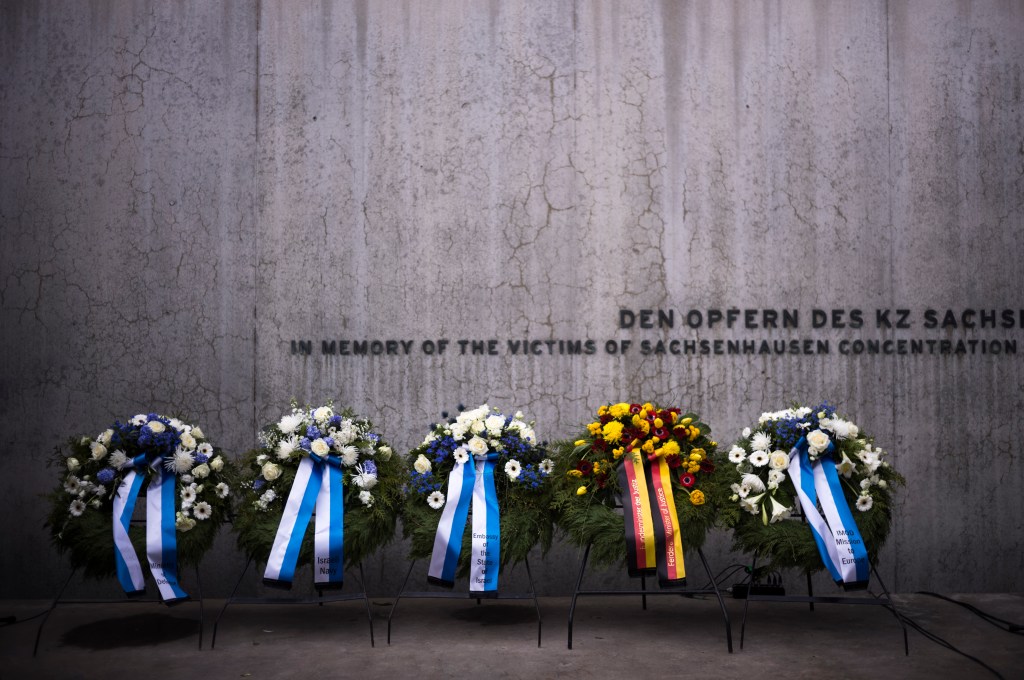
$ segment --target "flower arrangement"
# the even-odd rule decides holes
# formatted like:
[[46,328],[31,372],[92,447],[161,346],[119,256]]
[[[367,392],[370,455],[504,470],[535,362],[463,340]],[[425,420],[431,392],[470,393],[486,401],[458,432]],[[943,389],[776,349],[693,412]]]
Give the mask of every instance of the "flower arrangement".
[[[681,538],[682,549],[700,548],[716,519],[718,509],[725,496],[713,458],[718,444],[710,438],[710,428],[697,414],[684,412],[676,407],[665,408],[648,403],[621,402],[601,406],[578,440],[559,442],[555,470],[557,485],[555,501],[559,514],[559,525],[575,544],[591,547],[590,557],[599,564],[612,565],[626,561],[631,573],[638,571],[627,557],[627,544],[623,533],[632,531],[630,513],[634,502],[649,507],[643,493],[634,493],[633,474],[639,475],[640,488],[660,483],[673,500],[677,526],[674,531]],[[614,510],[620,506],[624,508],[625,517]]]
[[[59,484],[49,495],[52,505],[47,523],[58,550],[68,554],[73,567],[82,569],[87,576],[100,579],[110,577],[117,572],[114,534],[112,530],[115,500],[119,494],[128,495],[122,484],[129,477],[146,478],[151,484],[157,476],[168,476],[173,484],[173,507],[164,509],[176,529],[177,560],[180,565],[195,565],[212,546],[219,527],[227,517],[230,507],[232,465],[206,438],[200,427],[187,424],[178,419],[150,413],[136,415],[126,423],[116,422],[95,437],[83,436],[69,440],[67,455],[58,447],[54,463],[60,470]],[[144,526],[132,526],[127,533],[138,555],[146,553],[146,534]]]
[[[499,568],[522,561],[533,547],[539,544],[545,552],[551,546],[553,527],[550,505],[552,463],[544,445],[537,442],[532,422],[528,422],[520,411],[510,417],[485,404],[467,411],[460,405],[460,413],[455,417],[433,425],[423,442],[408,455],[403,517],[404,535],[411,539],[410,559],[431,558],[442,519],[455,512],[457,490],[450,487],[453,479],[462,479],[462,471],[472,478],[475,468],[492,467],[494,500],[500,521],[499,562],[491,572],[495,577]],[[468,573],[473,549],[470,522],[464,520],[466,529],[455,525],[450,529],[458,575]],[[473,504],[474,521],[480,521],[481,507]],[[451,573],[437,581],[450,584]],[[464,494],[461,503],[468,503]]]
[[[335,523],[344,565],[314,550],[313,527],[309,525],[309,511],[295,528],[294,561],[290,567],[316,563],[315,574],[319,583],[324,560],[329,560],[334,577],[340,578],[343,566],[357,564],[391,539],[395,532],[402,479],[402,464],[389,445],[375,431],[372,423],[347,409],[336,412],[332,403],[317,407],[300,407],[293,401],[290,411],[276,422],[265,427],[259,435],[260,447],[250,451],[243,457],[235,522],[239,548],[258,562],[267,562],[286,516],[289,497],[295,490],[297,477],[304,484],[304,466],[313,470],[317,487],[311,490],[313,498],[328,492],[342,503],[336,507],[342,517]],[[318,522],[325,521],[329,513],[318,501],[316,508]]]
[[[904,480],[886,461],[886,452],[875,446],[856,424],[839,416],[831,404],[825,402],[814,408],[799,406],[761,414],[755,429],[747,427],[721,463],[726,472],[731,491],[729,507],[723,511],[723,521],[734,529],[734,542],[737,549],[757,553],[768,559],[774,568],[794,567],[812,572],[827,568],[808,523],[788,520],[802,506],[796,486],[814,487],[814,479],[805,479],[807,471],[818,465],[834,468],[842,496],[861,535],[868,554],[875,556],[887,537],[890,525],[892,490]],[[803,472],[799,471],[801,450],[806,453]]]

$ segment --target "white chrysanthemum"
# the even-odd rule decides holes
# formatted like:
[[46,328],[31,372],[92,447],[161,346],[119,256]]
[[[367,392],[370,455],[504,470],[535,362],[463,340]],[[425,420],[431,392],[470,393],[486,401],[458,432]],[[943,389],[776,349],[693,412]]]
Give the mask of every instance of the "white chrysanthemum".
[[784,450],[776,450],[770,454],[769,459],[770,466],[774,470],[781,470],[787,468],[790,461],[789,456]]
[[124,451],[117,449],[111,453],[108,462],[108,464],[116,470],[124,469],[130,462],[130,460]]
[[469,458],[469,454],[465,444],[455,449],[453,453],[453,459],[456,464],[464,464],[468,462]]
[[553,472],[554,466],[554,462],[550,459],[545,458],[541,461],[539,465],[539,469],[543,475],[549,475]]
[[208,457],[212,455],[214,450],[212,445],[207,442],[202,442],[196,447],[197,453],[204,455]]
[[859,496],[856,502],[857,509],[862,512],[865,512],[871,509],[873,505],[873,499],[870,495],[864,494]]
[[107,448],[99,442],[95,441],[90,444],[91,457],[94,461],[98,461],[107,456]]
[[178,432],[184,432],[187,426],[180,419],[176,418],[170,418],[168,424]]
[[769,471],[768,480],[768,489],[776,489],[786,479],[786,475],[780,470],[773,469]]
[[178,448],[173,455],[166,459],[164,465],[165,469],[172,471],[178,474],[183,474],[190,471],[194,463],[193,455],[188,451]]
[[427,498],[427,503],[431,508],[436,510],[440,509],[444,506],[446,499],[444,495],[439,491],[433,491]]
[[734,445],[730,450],[728,455],[729,461],[735,464],[743,462],[746,458],[746,453],[744,449],[736,445]]
[[521,465],[516,459],[511,459],[505,463],[504,470],[510,480],[514,480],[521,474]]
[[219,498],[226,498],[230,493],[230,487],[226,483],[222,482],[215,485],[216,493]]
[[751,436],[750,445],[753,451],[763,451],[767,452],[771,446],[771,438],[766,432],[758,431]]
[[71,515],[77,517],[82,515],[86,508],[86,504],[82,500],[76,499],[71,502],[69,507],[69,511]]
[[292,436],[281,440],[278,444],[275,451],[277,457],[281,460],[285,460],[295,451],[299,448],[299,441],[297,436],[293,435]]
[[369,490],[373,488],[378,483],[378,479],[377,475],[363,472],[359,467],[360,472],[351,479],[358,487]]
[[339,453],[342,460],[343,466],[350,467],[354,465],[358,462],[359,452],[355,446],[347,445],[340,449]]
[[765,492],[765,485],[758,475],[750,473],[741,475],[741,488],[744,487],[748,488],[752,492],[758,494]]
[[749,457],[750,463],[756,467],[763,467],[769,462],[769,454],[762,450],[755,450]]
[[359,492],[359,500],[367,507],[371,507],[374,502],[374,496],[368,491],[364,490]]
[[345,446],[350,444],[358,438],[358,431],[349,420],[345,420],[339,429],[335,431],[333,437],[337,446]]
[[423,454],[419,454],[414,462],[413,466],[416,472],[420,474],[424,474],[430,471],[432,468],[431,462]]
[[196,499],[196,492],[194,488],[190,485],[182,488],[180,492],[180,496],[183,504],[186,503],[192,504]]
[[283,434],[288,435],[292,434],[304,421],[304,417],[300,414],[291,413],[282,417],[277,426],[278,428]]
[[212,509],[209,503],[203,501],[196,504],[193,510],[193,513],[196,519],[201,520],[205,520],[210,518],[212,514]]
[[791,516],[792,509],[780,503],[773,497],[771,497],[772,511],[770,522],[773,523],[786,519]]
[[70,494],[77,494],[82,488],[81,480],[77,477],[73,475],[69,475],[65,481],[64,486],[65,491]]

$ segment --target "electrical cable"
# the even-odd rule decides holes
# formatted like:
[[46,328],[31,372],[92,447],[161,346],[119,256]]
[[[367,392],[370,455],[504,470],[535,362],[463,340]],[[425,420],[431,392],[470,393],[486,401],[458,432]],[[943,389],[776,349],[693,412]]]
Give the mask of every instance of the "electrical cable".
[[1013,634],[1024,634],[1024,626],[1000,618],[990,614],[971,604],[961,601],[936,593],[928,591],[917,591],[917,594],[925,595],[943,600],[957,605],[967,609],[987,622],[1003,631]]

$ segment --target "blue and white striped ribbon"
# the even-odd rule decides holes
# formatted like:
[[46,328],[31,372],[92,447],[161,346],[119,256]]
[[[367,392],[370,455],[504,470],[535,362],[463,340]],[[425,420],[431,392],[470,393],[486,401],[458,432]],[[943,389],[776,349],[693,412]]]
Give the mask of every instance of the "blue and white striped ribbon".
[[[846,589],[865,588],[868,584],[870,567],[866,548],[843,493],[833,457],[835,449],[831,442],[818,459],[812,462],[809,457],[807,439],[802,437],[791,451],[788,472],[795,488],[805,517],[811,530],[823,562],[835,582]],[[817,510],[819,501],[825,517]]]
[[316,509],[314,543],[314,582],[320,586],[341,586],[343,582],[343,475],[339,456],[331,455],[324,458],[311,454],[300,461],[267,562],[263,580],[266,585],[291,587],[303,538],[311,516]]
[[[132,460],[132,467],[139,468],[148,465],[155,471],[147,490],[146,533],[146,550],[150,568],[163,601],[169,604],[188,599],[188,594],[183,591],[178,582],[175,512],[176,492],[176,477],[163,471],[162,456],[149,461],[144,453]],[[145,584],[141,566],[129,537],[129,526],[144,478],[133,468],[124,477],[113,500],[113,533],[117,574],[120,584],[129,596],[144,593]]]
[[446,503],[439,522],[428,572],[428,582],[452,588],[462,545],[462,539],[471,503],[473,517],[471,550],[470,593],[496,596],[500,558],[500,518],[493,472],[499,455],[493,452],[455,466],[449,475]]

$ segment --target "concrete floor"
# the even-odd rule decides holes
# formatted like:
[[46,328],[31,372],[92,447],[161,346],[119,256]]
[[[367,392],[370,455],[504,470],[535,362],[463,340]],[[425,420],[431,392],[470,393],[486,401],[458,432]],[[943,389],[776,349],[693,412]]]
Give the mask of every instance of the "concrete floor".
[[[0,679],[31,678],[338,678],[442,678],[659,677],[792,679],[797,678],[981,678],[998,676],[910,630],[910,656],[904,656],[902,629],[891,613],[878,606],[818,605],[812,614],[806,604],[751,602],[744,649],[738,648],[743,601],[727,599],[736,651],[728,654],[722,615],[714,598],[651,597],[646,612],[637,597],[581,597],[574,623],[574,649],[567,649],[568,597],[540,598],[543,621],[542,647],[537,647],[537,621],[533,603],[521,600],[403,599],[393,618],[391,644],[386,641],[391,598],[371,598],[376,645],[371,647],[366,609],[363,601],[334,602],[322,607],[311,604],[231,604],[219,624],[215,650],[211,648],[212,627],[224,600],[206,601],[203,650],[197,649],[199,605],[191,602],[171,609],[156,603],[62,603],[45,624],[37,658],[31,656],[40,618],[0,627]],[[981,660],[1008,679],[1024,677],[1024,637],[1001,631],[961,607],[923,595],[898,595],[895,599],[903,614]],[[1017,623],[1024,622],[1024,594],[978,594],[956,596],[992,614]],[[46,608],[47,601],[0,601],[0,617],[16,616],[20,621]]]

